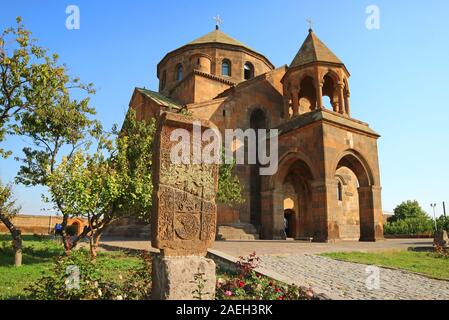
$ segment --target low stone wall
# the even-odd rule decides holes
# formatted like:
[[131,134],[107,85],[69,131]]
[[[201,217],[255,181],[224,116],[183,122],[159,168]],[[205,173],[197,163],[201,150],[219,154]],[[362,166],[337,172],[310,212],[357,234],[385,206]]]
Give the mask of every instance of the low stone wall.
[[[62,223],[62,217],[54,216],[49,216],[29,215],[19,214],[12,219],[13,224],[22,231],[22,234],[50,234],[54,232],[55,224],[59,224]],[[78,226],[78,231],[82,230],[85,224],[84,220],[80,219],[69,219],[68,225],[77,224]],[[3,223],[0,223],[0,233],[9,233],[9,231]]]

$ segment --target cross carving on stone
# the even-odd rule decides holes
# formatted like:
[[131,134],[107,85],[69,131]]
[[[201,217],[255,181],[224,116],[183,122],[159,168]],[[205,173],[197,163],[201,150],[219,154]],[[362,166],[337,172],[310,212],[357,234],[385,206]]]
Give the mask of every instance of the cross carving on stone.
[[216,28],[217,30],[221,27],[220,26],[223,22],[223,21],[218,14],[217,16],[213,18],[216,22]]

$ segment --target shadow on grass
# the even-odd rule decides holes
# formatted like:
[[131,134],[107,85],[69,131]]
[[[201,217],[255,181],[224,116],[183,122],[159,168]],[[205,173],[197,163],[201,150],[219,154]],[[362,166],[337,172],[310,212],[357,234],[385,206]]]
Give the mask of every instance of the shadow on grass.
[[[23,247],[22,251],[23,259],[23,264],[26,265],[43,263],[52,261],[64,252],[61,244],[54,240],[51,240],[36,236],[26,235],[23,238]],[[14,251],[12,247],[12,240],[10,235],[0,235],[0,266],[10,266],[14,264]]]
[[433,253],[435,252],[435,248],[432,246],[433,247],[428,246],[430,247],[412,247],[408,248],[408,251],[417,252],[426,252]]

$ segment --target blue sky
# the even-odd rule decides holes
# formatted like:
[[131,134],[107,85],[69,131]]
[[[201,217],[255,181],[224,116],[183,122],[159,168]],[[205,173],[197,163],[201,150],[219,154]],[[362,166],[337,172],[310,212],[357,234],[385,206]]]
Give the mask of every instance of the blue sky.
[[[22,16],[26,25],[44,46],[59,54],[62,62],[67,63],[72,74],[78,76],[85,82],[93,82],[98,92],[91,102],[97,109],[99,118],[106,127],[121,122],[135,85],[157,90],[156,65],[166,53],[214,29],[213,17],[219,13],[224,21],[222,30],[265,55],[277,66],[290,63],[307,34],[308,25],[305,21],[309,16],[313,19],[315,32],[345,63],[352,75],[350,80],[352,117],[368,122],[382,137],[379,141],[379,154],[382,178],[384,210],[390,211],[403,200],[417,199],[430,214],[430,202],[438,202],[437,214],[442,214],[441,201],[449,202],[449,173],[448,169],[449,149],[449,101],[446,95],[449,90],[449,18],[449,2],[445,0],[412,1],[400,0],[303,1],[295,0],[239,0],[217,1],[210,0],[94,1],[74,0],[70,1],[2,0],[0,15],[0,29],[14,25],[16,16]],[[39,214],[44,206],[39,198],[44,189],[16,186],[15,192],[24,213]],[[81,30],[66,30],[66,6],[76,4],[81,12]],[[365,11],[368,5],[377,5],[380,9],[380,30],[369,30],[364,26],[368,15]],[[0,178],[4,181],[13,180],[19,165],[11,158],[0,162]],[[19,153],[26,142],[20,138],[10,138],[5,146]]]

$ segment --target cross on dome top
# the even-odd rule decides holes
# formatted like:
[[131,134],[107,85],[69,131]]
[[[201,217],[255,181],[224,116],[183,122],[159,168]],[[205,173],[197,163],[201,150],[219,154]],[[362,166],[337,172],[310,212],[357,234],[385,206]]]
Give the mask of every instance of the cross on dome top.
[[216,29],[217,31],[220,27],[220,26],[223,22],[223,21],[220,17],[219,15],[216,16],[212,18],[216,21]]

